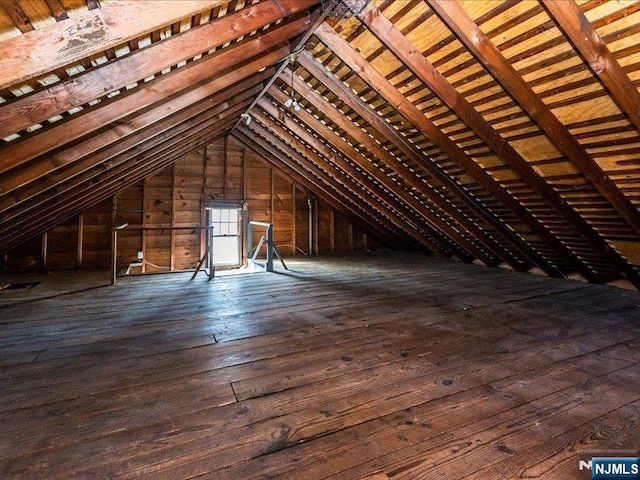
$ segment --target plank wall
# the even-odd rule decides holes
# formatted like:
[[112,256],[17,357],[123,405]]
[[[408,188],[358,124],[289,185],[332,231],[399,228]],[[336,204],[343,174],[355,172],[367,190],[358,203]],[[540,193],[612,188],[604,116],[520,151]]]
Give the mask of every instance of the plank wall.
[[[324,254],[341,253],[382,246],[377,239],[346,217],[315,197],[282,173],[272,168],[255,153],[240,146],[231,139],[222,139],[185,155],[179,161],[132,187],[53,228],[40,238],[34,239],[9,252],[3,260],[5,268],[13,271],[28,270],[61,270],[109,268],[111,252],[110,227],[126,223],[151,227],[197,227],[204,223],[204,205],[212,201],[229,201],[246,202],[250,220],[275,223],[275,241],[284,256],[309,254],[309,198],[312,206],[313,238],[312,244],[314,253]],[[198,230],[167,230],[156,231],[122,231],[118,241],[118,264],[124,266],[136,262],[139,250],[145,253],[143,267],[134,267],[131,272],[144,273],[191,269],[195,267],[204,250],[203,233]],[[253,241],[255,245],[263,231],[256,229]]]

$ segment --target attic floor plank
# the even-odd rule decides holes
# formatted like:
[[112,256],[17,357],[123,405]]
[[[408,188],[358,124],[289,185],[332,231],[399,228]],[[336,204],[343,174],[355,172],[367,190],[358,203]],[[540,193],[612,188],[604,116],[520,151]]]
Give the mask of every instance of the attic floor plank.
[[635,449],[640,393],[640,296],[634,292],[383,251],[374,255],[288,261],[293,272],[218,277],[212,282],[182,274],[124,278],[116,287],[105,286],[103,273],[85,273],[43,276],[41,284],[28,291],[0,293],[0,478],[142,478],[165,479],[212,478],[354,479],[509,478],[525,473],[530,478],[563,478],[577,467],[577,451],[596,448]]

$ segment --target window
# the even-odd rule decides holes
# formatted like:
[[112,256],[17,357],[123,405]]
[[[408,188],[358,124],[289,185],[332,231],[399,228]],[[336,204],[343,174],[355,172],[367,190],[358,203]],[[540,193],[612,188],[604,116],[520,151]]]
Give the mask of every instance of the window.
[[242,207],[238,206],[214,206],[210,209],[210,225],[214,226],[213,237],[213,257],[214,265],[219,266],[239,266],[241,262],[242,232]]

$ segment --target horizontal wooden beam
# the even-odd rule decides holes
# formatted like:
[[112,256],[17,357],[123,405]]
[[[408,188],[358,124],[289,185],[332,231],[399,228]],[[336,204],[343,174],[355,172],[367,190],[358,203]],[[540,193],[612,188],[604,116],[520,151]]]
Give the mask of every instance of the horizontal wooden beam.
[[[0,124],[0,139],[75,107],[142,80],[186,60],[206,52],[303,9],[314,4],[315,0],[266,0],[201,26],[189,30],[97,68],[18,99],[4,106],[0,106],[0,114],[5,119]],[[282,41],[292,37],[288,36],[278,39]],[[285,34],[283,30],[275,29]]]
[[173,3],[169,9],[164,3],[151,0],[127,0],[107,3],[103,9],[79,13],[71,19],[29,32],[24,35],[4,40],[0,44],[3,53],[0,57],[0,89],[8,88],[29,79],[44,75],[53,70],[79,62],[83,59],[136,38],[142,37],[152,31],[180,20],[206,11],[227,2],[227,0],[183,0]]

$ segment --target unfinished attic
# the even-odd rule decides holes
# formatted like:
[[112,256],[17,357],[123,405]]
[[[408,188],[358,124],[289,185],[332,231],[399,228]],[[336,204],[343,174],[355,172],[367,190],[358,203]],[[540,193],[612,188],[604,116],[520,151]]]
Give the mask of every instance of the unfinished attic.
[[0,479],[91,479],[95,478],[202,479],[589,479],[605,458],[638,466],[640,413],[640,2],[627,0],[1,0],[0,13]]

